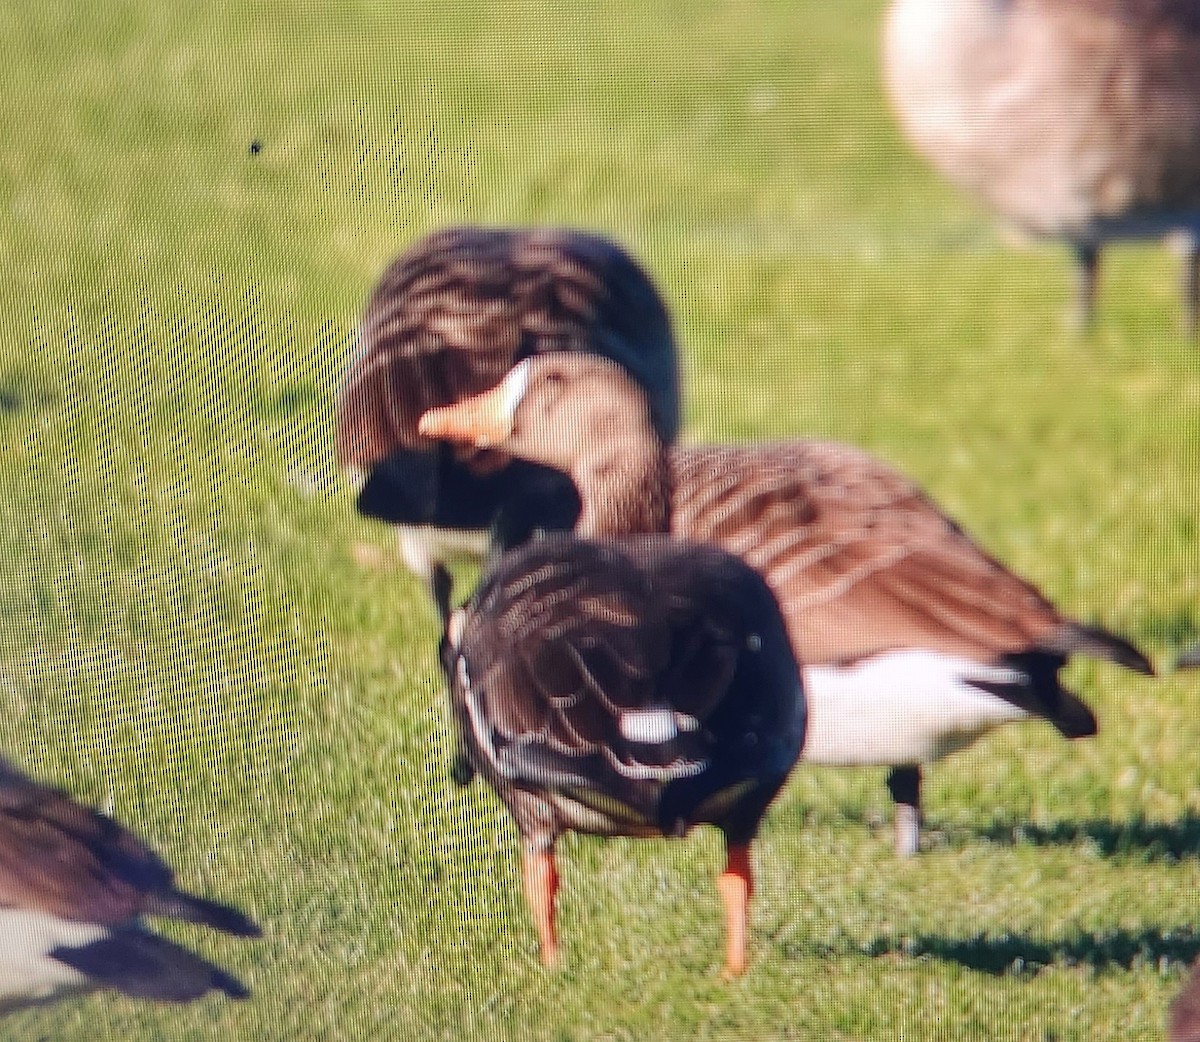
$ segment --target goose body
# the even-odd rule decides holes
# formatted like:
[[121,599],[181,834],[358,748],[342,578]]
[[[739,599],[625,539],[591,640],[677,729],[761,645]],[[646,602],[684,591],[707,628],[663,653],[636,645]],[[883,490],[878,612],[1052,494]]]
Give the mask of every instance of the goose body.
[[1061,238],[1073,247],[1080,265],[1079,318],[1086,321],[1091,315],[1099,250],[1107,240],[1182,232],[1186,240],[1185,297],[1189,327],[1195,324],[1197,302],[1197,252],[1200,248],[1200,9],[1190,0],[893,0],[884,33],[884,70],[888,91],[902,127],[912,143],[946,178],[975,194],[1004,217],[1032,234]]
[[1177,668],[1200,668],[1200,644],[1182,653],[1177,662]]
[[554,843],[564,830],[605,835],[680,837],[699,824],[716,825],[726,840],[727,864],[718,884],[727,911],[726,975],[744,971],[747,907],[753,885],[749,849],[763,815],[796,761],[804,739],[806,709],[801,679],[778,605],[764,580],[747,564],[719,549],[671,539],[669,530],[670,472],[644,396],[618,367],[601,359],[582,366],[592,383],[569,379],[578,371],[565,356],[526,359],[488,395],[432,410],[421,419],[421,433],[489,445],[569,474],[582,504],[574,534],[550,534],[504,554],[487,573],[468,605],[450,616],[442,652],[463,754],[513,814],[524,842],[526,890],[546,963],[556,961]]
[[[1096,720],[1087,705],[1060,685],[1057,673],[1075,651],[1092,654],[1149,673],[1145,657],[1120,637],[1066,619],[1033,587],[988,555],[911,482],[884,463],[850,446],[820,441],[793,441],[767,445],[678,447],[665,454],[670,503],[661,510],[676,538],[718,546],[744,560],[763,576],[781,605],[793,650],[804,674],[810,716],[803,758],[818,765],[890,767],[889,788],[897,805],[897,849],[906,854],[918,849],[921,767],[967,746],[1003,723],[1040,717],[1071,739],[1096,733]],[[590,400],[609,395],[605,428],[578,425],[574,452],[593,446],[592,470],[619,469],[640,456],[624,432],[637,427],[637,388],[626,380],[622,389],[588,388]],[[539,388],[525,425],[553,424],[553,410],[589,385],[587,371],[605,367],[603,361],[579,359],[554,363],[559,384]],[[476,414],[486,402],[499,403],[503,421],[485,437],[516,455],[525,451],[521,430],[513,428],[511,402],[519,385],[535,379],[517,368],[497,390],[453,407],[461,417]],[[464,438],[483,427],[477,418],[459,432],[443,427],[443,436]]]
[[443,654],[457,726],[472,766],[494,788],[516,821],[523,841],[526,889],[547,964],[556,961],[554,843],[566,831],[603,835],[684,837],[695,825],[713,824],[723,832],[729,858],[719,886],[728,911],[727,974],[739,974],[745,967],[746,906],[752,889],[749,849],[763,815],[797,760],[803,740],[806,713],[801,681],[774,598],[757,574],[736,559],[715,549],[680,544],[665,536],[605,541],[552,534],[503,555],[466,606],[453,615]]
[[180,945],[147,929],[143,917],[160,916],[198,923],[236,936],[258,936],[258,928],[237,910],[178,890],[169,867],[129,830],[58,791],[36,782],[0,759],[0,1013],[100,988],[110,988],[135,997],[179,1002],[194,999],[214,990],[239,999],[249,994],[235,978]]
[[422,413],[492,387],[519,359],[547,352],[586,352],[609,358],[623,366],[646,391],[657,431],[668,442],[676,436],[679,422],[677,358],[669,317],[654,285],[628,254],[603,237],[562,229],[504,230],[453,228],[430,235],[397,258],[386,270],[371,295],[361,325],[358,350],[344,380],[337,406],[335,441],[339,463],[361,478],[358,511],[398,526],[404,563],[429,582],[444,617],[448,608],[452,581],[445,563],[461,552],[478,556],[492,541],[501,548],[521,543],[536,529],[571,529],[580,507],[573,488],[561,473],[523,461],[513,463],[499,454],[471,452],[433,443],[416,429]]

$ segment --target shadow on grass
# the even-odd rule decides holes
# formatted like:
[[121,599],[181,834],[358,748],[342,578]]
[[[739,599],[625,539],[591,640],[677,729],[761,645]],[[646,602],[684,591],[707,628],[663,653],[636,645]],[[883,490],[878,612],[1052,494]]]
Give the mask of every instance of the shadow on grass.
[[1098,819],[1058,822],[1047,825],[1024,823],[996,823],[975,834],[996,844],[1044,846],[1084,846],[1101,856],[1145,862],[1160,861],[1177,861],[1200,856],[1200,815],[1190,813],[1173,822],[1157,822],[1136,818],[1125,821]]
[[[1162,973],[1174,966],[1189,966],[1200,954],[1200,935],[1191,928],[1167,929],[1148,928],[1138,931],[1116,929],[1099,933],[1081,933],[1054,940],[1036,939],[1027,935],[1009,933],[958,938],[927,935],[880,937],[858,946],[818,946],[824,958],[857,953],[876,958],[895,955],[913,959],[932,958],[991,975],[1031,976],[1048,967],[1085,968],[1097,971],[1150,966]],[[790,942],[779,945],[786,958],[812,957],[813,946]]]
[[1145,929],[1140,931],[1114,930],[1098,934],[1081,933],[1056,940],[1040,940],[1021,934],[981,935],[961,939],[932,936],[878,939],[869,946],[873,955],[898,954],[915,958],[926,956],[981,972],[997,975],[1032,975],[1049,966],[1082,967],[1098,970],[1118,968],[1128,970],[1137,965],[1155,967],[1161,971],[1173,965],[1189,966],[1200,954],[1200,935],[1189,929],[1173,930]]

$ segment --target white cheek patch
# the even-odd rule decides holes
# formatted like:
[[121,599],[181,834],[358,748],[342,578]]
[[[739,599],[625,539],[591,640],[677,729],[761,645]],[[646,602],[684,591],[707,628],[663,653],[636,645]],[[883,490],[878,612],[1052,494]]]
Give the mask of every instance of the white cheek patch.
[[501,409],[504,416],[511,424],[516,411],[528,388],[531,359],[525,359],[512,369],[501,382]]

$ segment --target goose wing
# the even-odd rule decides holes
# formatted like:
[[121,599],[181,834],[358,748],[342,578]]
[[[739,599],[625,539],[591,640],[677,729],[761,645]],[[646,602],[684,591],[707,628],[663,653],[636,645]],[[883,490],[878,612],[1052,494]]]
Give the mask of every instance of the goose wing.
[[673,528],[680,536],[714,543],[742,557],[765,577],[781,602],[796,653],[804,664],[848,663],[890,650],[917,647],[987,662],[1006,656],[1036,651],[1059,657],[1081,650],[1148,672],[1150,663],[1122,638],[1066,620],[1040,592],[988,555],[911,482],[885,464],[847,445],[797,440],[770,446],[686,448],[673,453],[676,485]]

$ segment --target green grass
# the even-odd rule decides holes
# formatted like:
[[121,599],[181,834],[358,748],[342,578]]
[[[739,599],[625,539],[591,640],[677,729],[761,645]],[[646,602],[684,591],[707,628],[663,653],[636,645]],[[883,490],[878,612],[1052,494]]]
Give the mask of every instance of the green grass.
[[[254,999],[162,1009],[102,995],[6,1019],[0,1035],[17,1039],[993,1039],[1159,1039],[1165,1006],[1200,947],[1200,678],[1141,679],[1103,665],[1075,664],[1070,676],[1102,718],[1100,738],[1068,746],[1042,727],[1011,728],[929,772],[930,851],[911,864],[893,859],[881,771],[799,770],[765,824],[749,976],[721,985],[716,837],[674,843],[568,840],[562,845],[564,970],[543,974],[518,888],[515,831],[488,791],[453,792],[432,612],[381,528],[358,519],[330,461],[331,404],[362,300],[389,255],[444,223],[564,223],[602,230],[625,242],[655,273],[676,314],[687,374],[690,440],[814,434],[856,441],[907,469],[990,548],[1073,613],[1129,634],[1163,663],[1200,631],[1200,349],[1178,337],[1172,258],[1152,245],[1113,250],[1094,334],[1067,336],[1060,322],[1071,280],[1062,249],[1011,250],[973,208],[906,151],[880,98],[875,55],[881,0],[543,3],[163,3],[0,0],[4,104],[0,114],[0,563],[1,749],[151,836],[192,888],[240,902],[265,925],[263,941],[228,942],[182,927],[170,931],[243,975]],[[357,544],[378,549],[378,565],[357,564]]]

